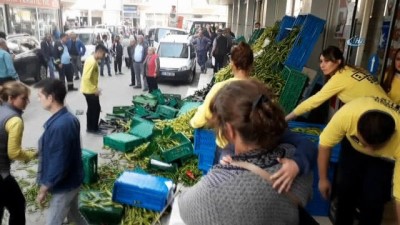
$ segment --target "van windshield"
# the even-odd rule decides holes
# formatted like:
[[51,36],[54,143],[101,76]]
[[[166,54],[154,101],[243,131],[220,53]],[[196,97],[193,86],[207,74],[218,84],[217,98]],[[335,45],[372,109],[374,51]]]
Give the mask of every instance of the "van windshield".
[[183,43],[172,43],[162,42],[159,47],[158,52],[159,57],[172,58],[188,58],[188,45]]
[[159,28],[161,29],[158,29],[158,33],[156,39],[155,37],[155,41],[157,41],[157,42],[162,39],[168,35],[175,35],[177,34],[182,35],[187,34],[186,32],[172,29]]
[[92,38],[91,40],[92,34],[88,33],[79,33],[81,34],[76,34],[78,35],[80,40],[82,41],[84,45],[91,45],[92,43]]

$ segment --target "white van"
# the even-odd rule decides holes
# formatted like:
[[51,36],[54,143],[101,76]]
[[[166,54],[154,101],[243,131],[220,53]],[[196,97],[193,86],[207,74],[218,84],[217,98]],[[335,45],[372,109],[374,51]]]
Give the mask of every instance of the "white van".
[[79,28],[75,29],[69,30],[66,33],[68,34],[73,32],[73,33],[77,34],[77,37],[82,41],[86,48],[86,50],[85,55],[81,57],[81,61],[84,62],[88,56],[89,56],[94,53],[96,45],[97,45],[97,37],[99,36],[101,41],[101,39],[104,34],[108,36],[107,42],[109,47],[111,48],[112,44],[110,31],[108,29],[96,28]]
[[194,79],[196,72],[196,55],[195,50],[193,46],[190,42],[190,36],[186,35],[167,35],[164,39],[160,40],[157,53],[160,59],[160,74],[159,79],[164,80],[184,81],[191,84]]
[[182,29],[171,27],[153,27],[149,29],[147,33],[148,41],[150,46],[158,47],[160,41],[168,35],[187,35],[188,33],[187,31]]

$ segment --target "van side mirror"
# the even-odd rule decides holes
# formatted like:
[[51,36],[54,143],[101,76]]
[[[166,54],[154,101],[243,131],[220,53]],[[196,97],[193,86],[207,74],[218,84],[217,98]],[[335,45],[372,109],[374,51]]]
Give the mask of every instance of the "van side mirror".
[[196,53],[195,52],[191,52],[190,57],[191,59],[196,58]]

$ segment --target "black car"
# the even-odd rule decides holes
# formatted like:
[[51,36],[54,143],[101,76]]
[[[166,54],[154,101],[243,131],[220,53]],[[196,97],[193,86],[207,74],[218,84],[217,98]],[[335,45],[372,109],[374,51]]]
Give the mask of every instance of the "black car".
[[36,82],[46,78],[47,76],[47,66],[40,52],[40,42],[34,37],[27,34],[19,34],[15,35],[7,35],[7,45],[10,50],[15,55],[14,62],[14,66],[21,81],[24,81],[33,78]]

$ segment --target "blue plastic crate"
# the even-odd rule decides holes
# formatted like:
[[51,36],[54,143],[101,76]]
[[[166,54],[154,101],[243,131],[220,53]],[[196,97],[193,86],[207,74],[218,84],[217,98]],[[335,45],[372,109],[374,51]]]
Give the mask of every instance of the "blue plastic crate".
[[295,20],[293,24],[293,27],[297,27],[296,26],[300,27],[304,24],[305,18],[306,20],[307,15],[298,15]]
[[287,16],[287,15],[283,17],[280,23],[279,33],[277,35],[275,39],[278,42],[282,40],[287,37],[291,28],[292,28],[295,21],[295,17]]
[[298,35],[292,48],[288,55],[288,56],[284,64],[288,66],[297,70],[301,71],[308,60],[318,39],[324,28],[325,22],[326,21],[310,14],[306,16],[306,17]]
[[212,167],[214,163],[215,154],[199,154],[199,158],[198,165],[199,170],[204,171],[209,171]]
[[167,203],[171,199],[174,185],[172,180],[161,177],[141,173],[132,171],[125,171],[114,183],[112,199],[115,202],[156,211],[159,212],[163,210]]
[[[319,190],[318,186],[319,178],[317,165],[314,169],[313,188],[313,193],[312,198],[308,203],[305,208],[311,215],[316,216],[328,216],[330,211],[330,201],[327,200],[323,198]],[[336,164],[334,163],[330,163],[330,166],[328,170],[328,178],[333,184],[333,180],[335,175],[336,168]]]
[[[321,130],[322,131],[325,127],[325,125],[321,124],[307,123],[303,122],[291,121],[288,124],[289,130],[290,128],[293,132],[293,128],[317,128]],[[331,154],[330,162],[338,162],[340,154],[341,149],[341,145],[340,143],[333,147]],[[319,144],[319,135],[313,134],[307,134],[301,133],[301,135],[305,137],[317,145]]]
[[216,145],[216,138],[215,133],[213,130],[205,129],[195,129],[194,134],[194,153],[196,154],[205,153],[214,154],[216,150],[217,146]]

